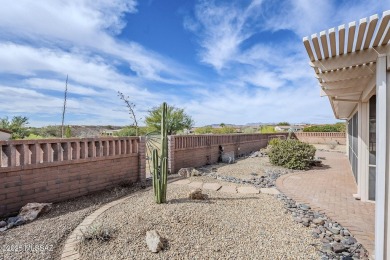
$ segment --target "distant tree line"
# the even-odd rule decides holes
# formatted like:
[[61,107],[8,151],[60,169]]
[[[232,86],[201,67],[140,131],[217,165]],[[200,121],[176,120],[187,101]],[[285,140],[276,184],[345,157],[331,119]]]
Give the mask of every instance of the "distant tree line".
[[316,125],[308,127],[306,127],[302,130],[305,132],[345,132],[346,130],[346,124],[341,122],[340,123],[332,124],[320,125]]
[[211,127],[213,126],[209,126],[199,127],[195,129],[195,134],[226,134],[235,133],[236,131],[236,129],[232,127],[228,126],[227,126],[224,124],[219,125],[223,127],[215,128]]

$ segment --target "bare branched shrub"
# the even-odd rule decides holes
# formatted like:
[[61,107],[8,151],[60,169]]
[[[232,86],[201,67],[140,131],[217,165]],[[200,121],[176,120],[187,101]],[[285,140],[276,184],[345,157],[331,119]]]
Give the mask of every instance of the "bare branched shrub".
[[113,228],[109,227],[105,227],[100,223],[99,223],[88,226],[85,231],[81,231],[82,235],[81,236],[81,242],[87,242],[92,240],[96,240],[102,242],[104,242],[110,240],[114,235],[115,231]]

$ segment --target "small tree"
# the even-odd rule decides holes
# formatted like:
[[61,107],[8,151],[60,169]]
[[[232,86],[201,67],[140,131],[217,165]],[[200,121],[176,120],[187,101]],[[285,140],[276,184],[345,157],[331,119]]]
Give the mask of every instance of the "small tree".
[[135,135],[138,136],[138,121],[135,112],[135,107],[136,105],[129,100],[129,96],[125,97],[123,93],[119,91],[118,90],[118,95],[120,98],[120,99],[124,101],[129,111],[129,114],[133,122],[133,126],[135,127]]
[[[66,80],[64,96],[64,102],[62,114],[62,118],[61,131],[61,138],[65,137],[64,136],[64,123],[66,107],[67,97],[68,88],[67,87],[68,80],[68,76],[67,74]],[[65,134],[66,136],[66,133]]]
[[[173,106],[167,106],[167,114],[166,118],[167,122],[167,131],[169,135],[175,134],[178,130],[190,129],[194,123],[193,119],[189,115],[184,112],[184,109],[180,109]],[[150,109],[148,116],[144,119],[147,125],[152,131],[159,131],[161,128],[162,109],[162,105],[158,107],[154,107],[151,111]]]
[[65,137],[67,138],[71,138],[72,136],[71,129],[72,128],[68,125],[65,130]]
[[290,123],[286,122],[280,122],[276,125],[279,126],[290,126]]
[[28,130],[26,126],[28,125],[28,118],[26,117],[18,116],[14,116],[11,121],[10,121],[8,117],[1,118],[0,121],[0,128],[11,131],[12,133],[11,139],[22,139],[27,136],[28,136]]

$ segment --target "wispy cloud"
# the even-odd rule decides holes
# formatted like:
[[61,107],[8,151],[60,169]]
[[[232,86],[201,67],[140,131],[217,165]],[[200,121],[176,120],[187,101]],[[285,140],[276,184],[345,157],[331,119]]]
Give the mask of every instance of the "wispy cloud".
[[199,54],[202,62],[209,64],[218,70],[225,68],[228,64],[232,56],[236,56],[241,44],[255,33],[256,29],[253,22],[259,13],[259,8],[262,1],[255,0],[245,7],[240,7],[234,4],[221,4],[217,5],[214,1],[203,1],[198,4],[195,9],[195,17],[192,21],[188,16],[184,24],[187,29],[199,34],[200,38],[200,45],[203,47]]
[[[73,52],[84,51],[95,52],[125,62],[134,73],[146,79],[167,82],[173,79],[178,79],[177,75],[185,75],[183,67],[166,57],[145,48],[133,41],[125,42],[118,41],[114,36],[120,33],[125,25],[124,15],[128,13],[135,13],[137,4],[135,0],[125,1],[99,1],[81,0],[79,1],[57,1],[41,2],[21,1],[24,2],[7,1],[3,5],[8,7],[0,9],[0,37],[9,39],[18,42],[22,41],[32,45],[55,49],[60,48]],[[59,15],[59,9],[63,15]]]
[[289,30],[301,37],[313,34],[343,24],[358,20],[361,18],[369,16],[375,13],[379,10],[385,10],[389,8],[388,3],[386,5],[385,1],[367,1],[361,0],[350,2],[352,1],[319,0],[315,1],[307,0],[281,0],[277,5],[272,1],[266,1],[264,4],[264,30],[270,30],[274,31],[285,30]]

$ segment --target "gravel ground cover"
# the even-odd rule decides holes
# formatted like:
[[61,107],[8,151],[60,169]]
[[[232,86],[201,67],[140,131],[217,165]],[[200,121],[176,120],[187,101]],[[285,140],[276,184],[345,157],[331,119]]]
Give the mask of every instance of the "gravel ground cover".
[[318,150],[333,152],[337,152],[346,153],[346,145],[337,145],[333,146],[328,144],[313,144],[316,148]]
[[119,198],[123,196],[131,193],[140,189],[139,185],[132,187],[119,187],[60,203],[54,204],[52,210],[30,223],[10,229],[4,232],[0,232],[0,260],[23,259],[59,259],[62,249],[64,241],[74,228],[87,216],[97,209],[103,204]]
[[[99,226],[113,230],[111,239],[105,242],[90,240],[78,244],[79,251],[83,259],[318,259],[318,255],[314,247],[310,245],[316,243],[309,230],[294,222],[289,214],[285,214],[282,203],[271,196],[263,194],[244,195],[209,191],[202,191],[210,196],[208,200],[196,201],[187,199],[188,193],[191,189],[186,185],[168,185],[167,204],[156,204],[153,200],[153,191],[145,192],[130,198],[123,203],[108,210],[96,219],[92,226]],[[166,248],[156,254],[149,251],[146,246],[145,237],[146,231],[156,229],[166,240]]]
[[265,171],[268,169],[283,169],[282,167],[274,166],[269,163],[269,158],[264,156],[262,157],[256,157],[240,158],[233,164],[220,163],[212,165],[205,166],[198,169],[202,172],[213,172],[221,176],[226,176],[239,178],[244,179],[250,179],[255,176],[260,176],[264,175]]

